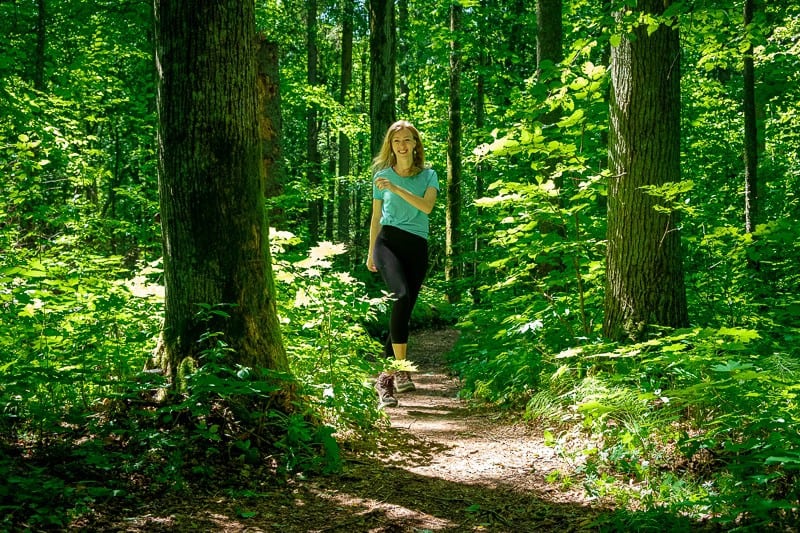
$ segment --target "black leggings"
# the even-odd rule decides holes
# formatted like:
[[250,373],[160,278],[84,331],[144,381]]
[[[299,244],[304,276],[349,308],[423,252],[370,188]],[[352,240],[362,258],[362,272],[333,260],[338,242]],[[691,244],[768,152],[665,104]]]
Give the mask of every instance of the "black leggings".
[[394,355],[391,344],[407,344],[409,336],[409,325],[412,311],[417,299],[428,268],[428,244],[426,239],[392,226],[383,226],[376,239],[373,254],[374,261],[394,299],[389,326],[389,336],[385,345],[385,355],[390,358]]

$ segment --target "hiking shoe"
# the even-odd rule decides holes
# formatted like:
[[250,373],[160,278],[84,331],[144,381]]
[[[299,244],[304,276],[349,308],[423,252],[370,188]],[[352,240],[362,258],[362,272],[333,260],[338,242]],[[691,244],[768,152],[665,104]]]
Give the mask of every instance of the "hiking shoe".
[[381,373],[378,378],[375,384],[375,388],[379,397],[379,408],[394,407],[398,405],[398,402],[394,396],[395,390],[395,379],[394,375],[387,373]]
[[395,388],[398,393],[413,391],[417,388],[416,387],[411,378],[410,372],[406,371],[401,371],[396,374],[395,381]]

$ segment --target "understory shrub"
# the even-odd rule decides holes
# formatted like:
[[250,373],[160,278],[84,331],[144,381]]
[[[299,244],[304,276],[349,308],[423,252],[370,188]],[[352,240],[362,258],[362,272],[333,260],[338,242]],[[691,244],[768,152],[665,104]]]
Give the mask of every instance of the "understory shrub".
[[710,515],[717,523],[760,528],[795,522],[800,504],[800,406],[796,401],[800,371],[796,352],[762,337],[753,330],[734,328],[697,328],[674,332],[640,344],[624,346],[585,347],[560,353],[553,362],[561,366],[527,404],[527,415],[567,439],[572,427],[579,425],[595,444],[589,449],[575,451],[589,494],[637,500],[647,508],[664,509],[695,516]]

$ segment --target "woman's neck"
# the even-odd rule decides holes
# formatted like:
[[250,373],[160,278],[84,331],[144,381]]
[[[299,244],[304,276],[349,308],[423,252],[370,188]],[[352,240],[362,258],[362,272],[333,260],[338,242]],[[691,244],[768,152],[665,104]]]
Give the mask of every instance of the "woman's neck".
[[403,176],[408,176],[413,174],[413,162],[398,162],[393,166],[393,169],[398,175]]

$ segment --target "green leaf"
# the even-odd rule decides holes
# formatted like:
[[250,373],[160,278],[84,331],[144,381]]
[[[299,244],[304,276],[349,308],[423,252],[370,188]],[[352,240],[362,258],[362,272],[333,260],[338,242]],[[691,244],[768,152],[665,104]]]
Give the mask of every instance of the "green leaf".
[[743,364],[736,361],[728,361],[724,364],[719,364],[712,367],[712,370],[719,372],[732,372],[740,370],[744,370],[749,369],[754,366],[748,363]]

